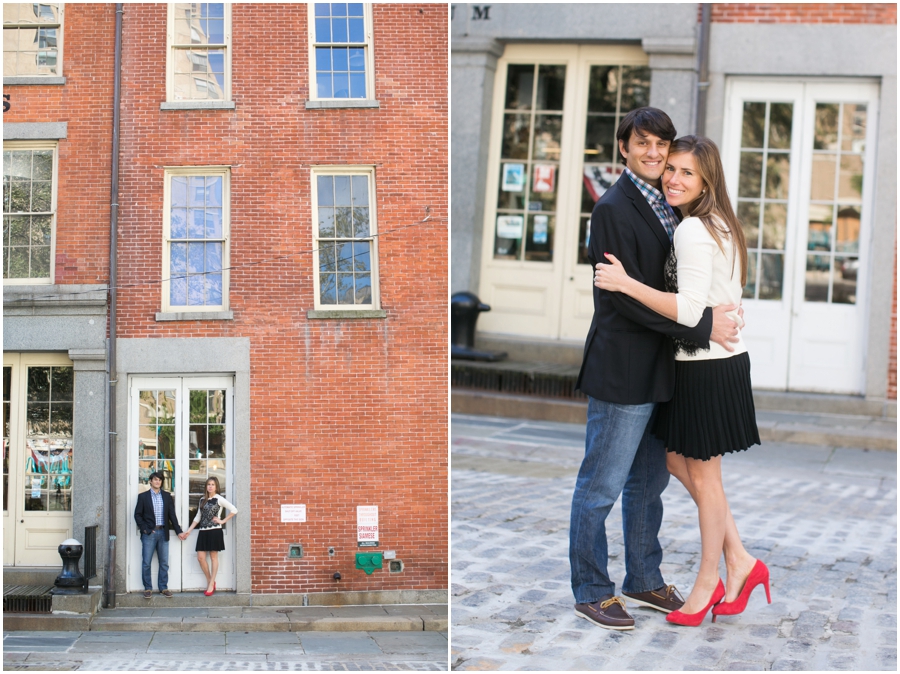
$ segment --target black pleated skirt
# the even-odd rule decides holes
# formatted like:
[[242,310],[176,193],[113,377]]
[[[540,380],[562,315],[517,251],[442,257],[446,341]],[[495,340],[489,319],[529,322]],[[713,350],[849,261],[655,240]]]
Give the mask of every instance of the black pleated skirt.
[[198,537],[196,547],[196,552],[205,551],[221,551],[225,549],[224,542],[223,530],[219,527],[218,529],[198,530]]
[[704,460],[727,453],[744,450],[755,444],[760,444],[751,387],[749,356],[746,352],[729,358],[687,361],[676,361],[676,375],[675,392],[671,401],[660,404],[653,432],[666,443],[667,449],[689,458]]

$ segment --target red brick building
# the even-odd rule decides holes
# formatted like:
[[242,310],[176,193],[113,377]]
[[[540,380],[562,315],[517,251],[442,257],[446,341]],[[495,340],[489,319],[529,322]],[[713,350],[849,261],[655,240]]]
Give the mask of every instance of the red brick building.
[[[448,177],[447,8],[442,5],[125,3],[122,20],[120,188],[118,221],[116,451],[116,588],[118,593],[140,590],[140,544],[132,518],[135,500],[153,470],[163,471],[185,529],[208,477],[216,477],[239,513],[226,528],[217,588],[244,594],[377,593],[380,601],[444,600],[447,586],[447,183]],[[170,542],[170,589],[201,590],[204,583],[191,539]],[[69,39],[76,16],[99,12],[111,26],[115,5],[67,5],[64,32]],[[358,569],[357,553],[383,553],[381,568]],[[375,506],[378,514],[366,521],[358,508]],[[75,244],[63,254],[78,258]]]

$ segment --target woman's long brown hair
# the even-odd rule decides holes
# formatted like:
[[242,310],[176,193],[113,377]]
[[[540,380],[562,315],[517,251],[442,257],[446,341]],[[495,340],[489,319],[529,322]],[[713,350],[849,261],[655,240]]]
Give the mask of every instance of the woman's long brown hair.
[[[735,248],[735,254],[733,262],[739,259],[741,266],[741,287],[745,286],[747,281],[747,249],[743,228],[734,211],[726,187],[724,172],[718,148],[712,140],[703,136],[687,135],[675,140],[670,147],[669,156],[685,153],[689,153],[696,159],[698,171],[707,191],[684,208],[687,216],[700,218],[724,254],[723,241],[730,237]],[[714,218],[719,218],[728,228],[722,228]]]
[[215,476],[210,476],[204,483],[204,494],[200,501],[199,506],[201,509],[208,499],[209,501],[207,486],[210,481],[214,482],[216,486],[216,492],[215,496],[220,496],[220,484],[218,478]]

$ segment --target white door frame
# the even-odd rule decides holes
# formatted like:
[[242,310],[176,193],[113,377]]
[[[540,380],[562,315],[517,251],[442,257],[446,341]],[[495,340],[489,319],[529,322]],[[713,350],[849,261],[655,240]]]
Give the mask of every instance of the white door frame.
[[[164,377],[146,376],[133,376],[129,378],[127,489],[128,508],[126,592],[143,591],[140,533],[134,521],[133,514],[138,492],[139,459],[137,449],[139,439],[139,391],[144,390],[175,390],[176,396],[174,465],[175,475],[173,491],[176,507],[176,515],[183,530],[189,528],[189,455],[187,449],[190,445],[190,390],[219,389],[226,391],[225,403],[226,407],[225,484],[221,485],[228,500],[234,503],[234,376],[185,375]],[[196,529],[187,540],[182,541],[171,531],[169,542],[169,589],[176,591],[197,591],[206,589],[205,577],[199,566],[195,550],[197,535]],[[224,529],[225,550],[219,553],[217,590],[232,590],[236,589],[234,527],[229,524]],[[158,560],[153,556],[151,572],[153,587],[157,586]]]

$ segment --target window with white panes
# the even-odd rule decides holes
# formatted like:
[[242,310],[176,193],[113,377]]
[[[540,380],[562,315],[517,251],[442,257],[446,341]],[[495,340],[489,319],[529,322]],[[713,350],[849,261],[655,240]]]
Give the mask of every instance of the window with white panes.
[[808,302],[827,302],[841,304],[855,304],[857,300],[857,281],[859,266],[860,227],[862,215],[863,175],[867,121],[867,105],[863,103],[830,103],[818,102],[815,108],[815,124],[813,141],[805,286],[804,300]]
[[229,210],[230,172],[226,167],[170,169],[166,171],[162,300],[163,311],[224,311],[228,309],[228,273],[230,217]]
[[57,77],[61,75],[61,67],[62,3],[3,3],[4,21],[3,41],[4,59],[4,77]]
[[783,296],[786,240],[791,162],[791,140],[795,105],[791,102],[747,101],[743,105],[743,112],[741,132],[740,167],[737,196],[737,215],[744,229],[748,252],[748,266],[747,283],[743,291],[744,298],[767,300],[781,300]]
[[5,283],[51,283],[53,269],[53,249],[56,214],[56,143],[4,143],[3,204],[3,278]]
[[315,277],[316,309],[378,309],[376,221],[374,203],[374,169],[358,167],[339,169],[322,167],[314,169],[312,174],[314,202],[313,208],[315,264],[318,271]]
[[312,99],[373,99],[372,55],[371,46],[371,5],[360,3],[314,3],[311,7],[312,19],[310,23],[311,42],[310,67],[311,78],[310,89]]
[[231,97],[230,77],[231,45],[231,5],[227,3],[171,3],[169,7],[169,44],[167,97],[170,102],[187,101],[228,101]]

